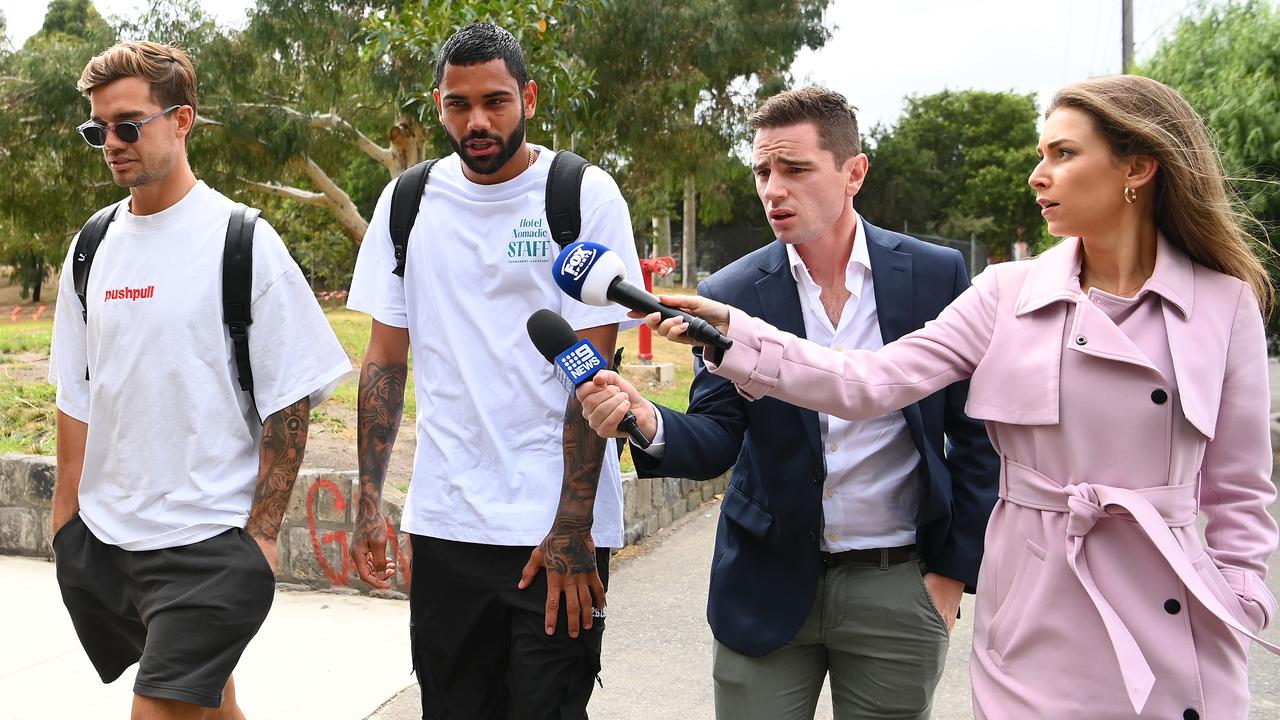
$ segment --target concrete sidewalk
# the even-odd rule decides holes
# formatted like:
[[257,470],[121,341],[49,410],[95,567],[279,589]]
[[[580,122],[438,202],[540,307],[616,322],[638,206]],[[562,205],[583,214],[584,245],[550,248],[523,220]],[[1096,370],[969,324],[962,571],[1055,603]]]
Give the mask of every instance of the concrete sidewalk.
[[[300,720],[406,720],[419,717],[419,700],[408,662],[408,603],[328,593],[279,592],[268,620],[247,651],[236,674],[240,702],[250,720],[288,718]],[[711,636],[705,620],[706,592],[719,504],[711,503],[636,548],[626,550],[613,568],[601,687],[595,691],[590,708],[591,720],[709,720],[714,717],[710,676]],[[56,587],[52,563],[0,555],[0,720],[128,717],[133,670],[111,685],[103,687],[78,645]],[[973,597],[966,596],[962,619],[953,635],[946,673],[935,697],[935,720],[970,718],[967,672]],[[1280,719],[1280,659],[1256,647],[1252,651],[1253,719]],[[1273,558],[1269,585],[1280,594],[1280,552]],[[830,693],[823,692],[815,718],[831,720]],[[1280,642],[1280,628],[1273,626],[1263,637]]]
[[[711,557],[720,504],[713,501],[635,548],[626,550],[611,572],[608,620],[601,671],[602,688],[595,689],[589,708],[590,720],[710,720],[714,715],[711,680],[712,637],[705,616]],[[970,629],[962,623],[954,633],[946,672],[936,698],[934,720],[957,720],[970,717],[967,669]],[[416,684],[391,700],[367,720],[408,720],[420,718],[420,698]],[[830,693],[825,688],[818,705],[817,720],[832,720]],[[971,618],[972,596],[966,596],[963,614]]]
[[[359,720],[414,681],[408,659],[408,608],[405,602],[329,593],[278,592],[270,615],[244,655],[235,675],[239,702],[249,719],[288,718],[295,720]],[[128,717],[136,666],[111,685],[103,685],[79,645],[56,585],[53,564],[42,560],[0,556],[0,720],[59,720]]]
[[[710,568],[719,503],[711,503],[640,545],[639,552],[627,550],[611,575],[608,619],[601,673],[603,687],[595,690],[589,708],[590,720],[711,720],[714,716],[711,681],[711,634],[704,617]],[[964,596],[961,616],[952,635],[946,669],[935,695],[933,720],[960,720],[972,717],[968,674],[973,612],[973,595]],[[1250,652],[1253,701],[1251,720],[1280,720],[1280,658],[1254,645]],[[420,698],[416,684],[392,699],[366,720],[408,720],[420,718]],[[1268,585],[1280,596],[1280,551],[1272,556]],[[832,720],[830,693],[824,688],[814,719]],[[1275,622],[1262,636],[1272,643],[1280,643],[1280,622]],[[1280,521],[1280,502],[1270,510]]]

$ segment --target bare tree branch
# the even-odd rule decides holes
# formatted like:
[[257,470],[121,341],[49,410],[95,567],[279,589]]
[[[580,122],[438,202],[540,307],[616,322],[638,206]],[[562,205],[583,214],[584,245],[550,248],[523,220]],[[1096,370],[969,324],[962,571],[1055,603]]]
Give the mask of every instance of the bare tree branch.
[[312,127],[333,130],[343,130],[353,134],[357,145],[364,153],[381,164],[394,174],[398,174],[400,169],[396,162],[392,149],[380,146],[340,116],[333,112],[321,114],[306,114],[286,106],[255,103],[241,103],[239,107],[269,110],[277,110],[304,121]]
[[302,204],[325,207],[332,207],[332,202],[325,194],[282,185],[272,182],[259,182],[240,177],[236,179],[252,189],[265,194],[288,199]]

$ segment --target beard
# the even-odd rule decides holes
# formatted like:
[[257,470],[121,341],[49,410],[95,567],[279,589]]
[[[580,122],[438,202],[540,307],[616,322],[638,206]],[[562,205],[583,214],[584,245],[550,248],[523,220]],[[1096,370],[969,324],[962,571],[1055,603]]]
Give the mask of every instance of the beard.
[[[491,175],[499,171],[515,154],[524,140],[526,129],[526,116],[522,109],[520,120],[516,128],[505,139],[493,133],[480,132],[471,133],[459,140],[446,131],[451,147],[469,169],[478,175]],[[499,151],[489,157],[477,158],[471,157],[466,153],[464,144],[476,140],[488,140],[497,144]]]
[[170,175],[176,163],[176,157],[172,155],[150,158],[148,164],[144,165],[141,156],[134,159],[134,167],[131,173],[117,173],[112,170],[112,180],[118,186],[124,188],[140,187],[164,180]]

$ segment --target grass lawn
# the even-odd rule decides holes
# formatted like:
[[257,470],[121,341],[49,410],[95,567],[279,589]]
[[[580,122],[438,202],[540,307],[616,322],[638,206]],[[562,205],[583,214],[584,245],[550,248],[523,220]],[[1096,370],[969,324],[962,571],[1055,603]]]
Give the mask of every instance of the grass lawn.
[[[53,320],[47,316],[39,321],[0,322],[0,451],[50,455],[54,453],[55,389],[45,381]],[[687,392],[693,376],[692,356],[688,347],[653,338],[654,363],[673,363],[676,371],[675,385],[664,387],[640,385],[641,393],[653,401],[682,412],[687,406]],[[368,316],[338,307],[326,309],[326,314],[342,346],[358,368],[367,347],[370,323]],[[357,375],[353,372],[337,389],[333,398],[312,413],[312,423],[340,428],[354,417],[357,406]],[[617,344],[625,349],[624,363],[638,362],[639,328],[621,333]],[[403,430],[412,431],[416,408],[411,372],[407,382]],[[624,471],[632,469],[629,452],[623,456]],[[513,331],[524,332],[523,321]]]
[[[671,363],[675,365],[676,377],[674,385],[662,387],[640,385],[640,390],[645,397],[659,404],[682,411],[687,408],[689,386],[693,377],[692,356],[689,347],[668,342],[656,337],[652,343],[654,363]],[[326,314],[340,342],[356,366],[360,366],[368,341],[370,319],[364,314],[340,308],[326,309]],[[331,400],[312,414],[312,422],[323,423],[341,422],[324,411],[330,402],[344,409],[346,413],[354,414],[357,406],[357,379],[354,373],[339,386]],[[618,346],[625,348],[624,363],[638,363],[639,328],[634,328],[619,335]],[[412,372],[407,382],[405,412],[401,432],[411,431],[416,413]],[[631,471],[633,467],[628,450],[623,456],[623,471]],[[524,332],[523,326],[515,329]]]
[[52,319],[43,319],[39,321],[0,322],[0,452],[17,452],[29,454],[53,454],[55,450],[55,415],[54,408],[55,388],[45,382],[46,366],[52,329]]

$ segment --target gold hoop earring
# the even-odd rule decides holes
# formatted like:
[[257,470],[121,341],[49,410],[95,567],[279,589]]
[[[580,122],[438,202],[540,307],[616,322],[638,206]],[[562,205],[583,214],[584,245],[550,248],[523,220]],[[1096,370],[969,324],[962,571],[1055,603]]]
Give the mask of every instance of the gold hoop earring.
[[1137,192],[1132,188],[1126,186],[1124,190],[1124,197],[1125,201],[1129,204],[1134,204],[1137,199]]

